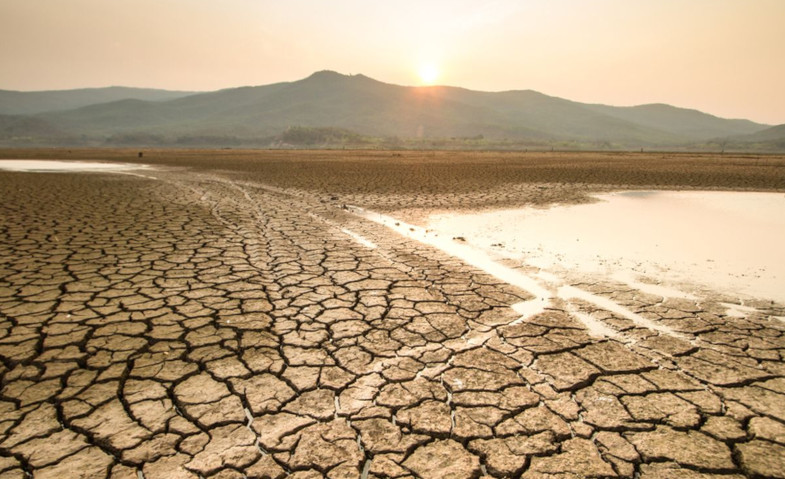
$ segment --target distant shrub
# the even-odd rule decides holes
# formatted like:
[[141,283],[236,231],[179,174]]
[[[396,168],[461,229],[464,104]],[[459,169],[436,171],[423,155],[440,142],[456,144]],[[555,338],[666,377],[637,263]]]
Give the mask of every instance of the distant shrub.
[[280,139],[285,143],[300,145],[335,144],[339,144],[355,142],[359,142],[363,140],[363,136],[352,131],[344,129],[331,127],[313,127],[291,126],[281,134]]
[[156,134],[144,132],[135,132],[133,133],[129,133],[113,135],[105,139],[105,143],[109,145],[162,145],[167,143],[167,140],[164,136]]

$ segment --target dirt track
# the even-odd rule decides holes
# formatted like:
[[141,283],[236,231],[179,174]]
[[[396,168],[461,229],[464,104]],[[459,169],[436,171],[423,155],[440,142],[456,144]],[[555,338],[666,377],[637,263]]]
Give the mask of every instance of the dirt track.
[[[677,156],[531,154],[533,158],[492,154],[360,152],[271,152],[261,153],[149,151],[138,161],[135,152],[54,152],[1,152],[3,157],[123,159],[161,166],[144,177],[115,174],[0,173],[0,477],[90,477],[135,478],[247,477],[337,478],[598,477],[688,478],[785,477],[785,328],[783,307],[760,302],[742,318],[731,316],[721,297],[704,297],[697,301],[664,299],[606,283],[581,286],[612,300],[659,327],[655,330],[587,304],[581,308],[619,333],[616,339],[592,337],[566,309],[558,307],[521,324],[510,306],[532,297],[435,250],[399,237],[380,226],[348,214],[341,205],[354,204],[418,219],[423,211],[586,200],[586,193],[621,186],[785,190],[785,158],[720,158]],[[373,242],[375,249],[360,243],[346,231]]]

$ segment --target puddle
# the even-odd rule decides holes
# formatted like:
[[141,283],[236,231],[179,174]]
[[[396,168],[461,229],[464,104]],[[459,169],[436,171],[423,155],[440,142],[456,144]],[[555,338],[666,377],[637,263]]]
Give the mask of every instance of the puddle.
[[462,238],[454,237],[444,234],[439,234],[418,226],[408,224],[393,217],[352,206],[349,211],[359,216],[383,225],[403,235],[420,242],[431,245],[452,256],[460,259],[470,265],[480,269],[508,283],[530,292],[539,299],[543,306],[535,308],[541,312],[546,306],[547,301],[551,299],[552,293],[535,279],[523,273],[517,269],[506,266],[494,260],[491,256],[492,254],[465,242]]
[[111,163],[57,160],[0,160],[0,170],[23,172],[123,172],[131,170],[150,169],[149,165],[145,165],[122,163]]
[[[436,248],[507,283],[527,291],[535,297],[510,306],[521,316],[509,323],[516,324],[552,308],[563,309],[584,324],[590,335],[632,342],[637,341],[594,315],[593,309],[609,312],[654,332],[690,341],[690,335],[681,334],[658,321],[648,319],[609,298],[572,285],[578,276],[583,283],[606,280],[627,284],[632,289],[664,298],[697,300],[706,293],[725,292],[740,298],[744,296],[785,302],[785,257],[781,243],[785,233],[785,195],[761,193],[678,192],[634,192],[598,196],[599,203],[543,209],[502,210],[476,214],[433,215],[427,228],[410,225],[393,217],[351,206],[349,212],[380,224],[404,236]],[[725,304],[728,316],[745,316],[757,312],[755,308]]]
[[[453,257],[459,258],[467,264],[484,271],[500,280],[529,292],[535,297],[511,306],[521,317],[510,324],[515,324],[545,311],[552,306],[556,293],[551,285],[525,273],[519,269],[507,266],[494,259],[493,254],[466,242],[464,238],[440,234],[418,226],[408,224],[393,217],[357,207],[351,206],[348,210],[356,215],[380,224],[404,236],[436,248]],[[557,283],[562,283],[554,277]]]
[[481,250],[559,275],[578,272],[620,280],[643,291],[670,297],[693,298],[683,285],[695,285],[724,293],[740,293],[758,298],[785,302],[785,195],[776,193],[717,192],[625,192],[598,196],[597,203],[538,209],[505,210],[474,214],[433,215],[427,227],[442,237],[460,237]]

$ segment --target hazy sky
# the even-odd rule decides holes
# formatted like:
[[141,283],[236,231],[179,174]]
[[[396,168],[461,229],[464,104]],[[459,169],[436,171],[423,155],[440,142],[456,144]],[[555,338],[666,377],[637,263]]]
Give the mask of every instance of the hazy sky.
[[399,0],[393,1],[337,0],[0,0],[0,89],[28,90],[61,89],[118,85],[188,90],[206,90],[298,80],[322,69],[364,74],[384,82],[417,86],[428,68],[436,83],[489,91],[529,89],[578,101],[622,105],[660,102],[698,109],[723,117],[740,117],[773,124],[785,123],[785,0]]

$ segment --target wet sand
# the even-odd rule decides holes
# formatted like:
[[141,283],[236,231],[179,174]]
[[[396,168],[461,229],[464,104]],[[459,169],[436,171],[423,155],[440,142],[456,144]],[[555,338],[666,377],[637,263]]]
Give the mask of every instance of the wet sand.
[[785,468],[785,334],[784,307],[770,302],[741,302],[727,294],[678,299],[609,280],[566,283],[570,304],[557,295],[543,312],[523,318],[517,306],[537,296],[439,249],[354,214],[347,204],[382,213],[418,228],[432,212],[588,202],[588,194],[634,188],[785,191],[785,158],[617,154],[497,154],[493,153],[145,151],[70,151],[0,151],[0,157],[115,161],[151,164],[142,176],[107,173],[29,173],[0,171],[0,474],[4,477],[221,477],[366,478],[441,477],[781,477]]

